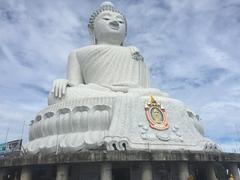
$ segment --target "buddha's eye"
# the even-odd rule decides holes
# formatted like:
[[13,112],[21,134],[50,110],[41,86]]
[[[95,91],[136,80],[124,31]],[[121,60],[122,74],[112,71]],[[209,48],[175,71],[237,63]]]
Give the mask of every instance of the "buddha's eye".
[[122,21],[121,21],[117,21],[121,24],[125,23]]
[[109,18],[105,17],[101,19],[108,21],[109,20],[111,20]]

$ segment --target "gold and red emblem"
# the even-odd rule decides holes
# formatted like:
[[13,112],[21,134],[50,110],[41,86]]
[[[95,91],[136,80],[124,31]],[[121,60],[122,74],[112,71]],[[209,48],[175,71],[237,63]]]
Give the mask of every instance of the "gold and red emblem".
[[145,107],[145,110],[146,116],[149,122],[150,127],[154,129],[161,130],[165,130],[169,128],[169,126],[168,121],[166,116],[166,112],[164,108],[161,108],[161,104],[157,103],[157,102],[152,95],[149,101]]

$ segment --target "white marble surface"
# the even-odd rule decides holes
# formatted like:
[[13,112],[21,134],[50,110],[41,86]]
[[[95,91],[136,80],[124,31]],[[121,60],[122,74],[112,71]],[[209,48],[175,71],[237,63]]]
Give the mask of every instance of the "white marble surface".
[[164,96],[155,96],[156,100],[161,103],[166,110],[170,127],[166,130],[160,131],[150,128],[149,123],[146,117],[144,108],[150,97],[135,93],[133,94],[127,93],[118,96],[112,97],[85,98],[62,102],[50,106],[39,113],[35,121],[30,128],[30,142],[27,147],[29,152],[36,153],[40,151],[51,152],[55,152],[58,143],[59,151],[71,151],[71,152],[93,148],[98,148],[104,144],[108,150],[143,149],[141,150],[156,149],[174,149],[197,150],[214,151],[218,149],[217,145],[204,137],[202,133],[202,127],[197,117],[192,111],[190,116],[189,109],[180,101]]
[[[48,96],[49,106],[38,113],[35,120],[30,127],[29,136],[30,143],[25,147],[29,153],[33,153],[72,152],[90,149],[96,149],[103,146],[108,150],[152,150],[150,149],[195,150],[215,151],[219,149],[216,144],[203,137],[203,129],[199,121],[199,117],[181,102],[175,99],[170,98],[167,93],[149,87],[149,77],[148,70],[144,61],[137,48],[132,46],[128,47],[122,46],[126,33],[126,20],[124,16],[115,9],[109,3],[105,3],[90,21],[90,31],[94,41],[94,45],[89,46],[74,50],[69,57],[67,79],[59,79],[54,81],[52,90]],[[161,131],[150,128],[145,112],[145,106],[151,95],[166,109],[169,125],[167,130]]]

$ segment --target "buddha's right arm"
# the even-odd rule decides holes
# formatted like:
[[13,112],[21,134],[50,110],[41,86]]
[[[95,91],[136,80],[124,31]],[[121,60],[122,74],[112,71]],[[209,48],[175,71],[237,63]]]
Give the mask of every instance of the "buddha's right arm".
[[80,65],[77,55],[77,51],[76,50],[71,52],[68,58],[68,63],[67,78],[69,82],[68,82],[69,84],[67,85],[72,86],[76,86],[83,83],[83,81]]
[[53,84],[53,88],[54,96],[58,98],[60,98],[65,95],[66,91],[66,88],[69,87],[76,86],[82,83],[83,83],[83,78],[82,80],[80,65],[77,56],[77,51],[72,51],[74,52],[71,52],[68,58],[68,64],[67,75],[67,79],[59,79],[55,80]]

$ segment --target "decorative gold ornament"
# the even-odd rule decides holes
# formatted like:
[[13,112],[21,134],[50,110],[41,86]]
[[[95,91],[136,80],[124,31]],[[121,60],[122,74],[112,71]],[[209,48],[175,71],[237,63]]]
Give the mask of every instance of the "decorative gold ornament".
[[229,180],[234,180],[234,178],[232,174],[230,174]]
[[145,107],[145,110],[146,116],[149,122],[150,127],[154,129],[160,130],[164,130],[169,128],[169,126],[166,115],[166,112],[164,108],[161,108],[161,105],[158,103],[156,101],[153,96],[150,96],[150,100],[149,101]]
[[187,180],[194,180],[194,177],[191,175],[190,175]]

